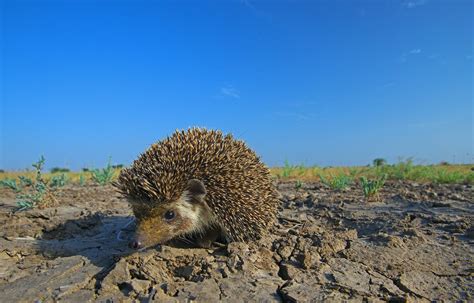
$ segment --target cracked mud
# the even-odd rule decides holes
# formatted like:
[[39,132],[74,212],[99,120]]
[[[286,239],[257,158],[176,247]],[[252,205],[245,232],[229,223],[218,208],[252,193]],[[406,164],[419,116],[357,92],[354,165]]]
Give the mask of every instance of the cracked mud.
[[344,191],[334,191],[319,183],[308,183],[296,191],[294,182],[279,182],[278,186],[281,202],[277,222],[269,235],[257,243],[232,243],[225,247],[210,249],[190,248],[166,245],[138,252],[128,249],[127,240],[133,232],[132,213],[127,203],[118,196],[111,187],[89,187],[70,186],[63,189],[58,196],[59,206],[12,213],[15,204],[14,194],[6,189],[0,191],[0,302],[134,302],[212,302],[216,301],[239,302],[303,302],[336,301],[374,302],[390,300],[394,302],[469,301],[474,300],[474,228],[473,185],[437,185],[408,182],[389,182],[382,193],[382,202],[366,203],[359,188],[354,187]]

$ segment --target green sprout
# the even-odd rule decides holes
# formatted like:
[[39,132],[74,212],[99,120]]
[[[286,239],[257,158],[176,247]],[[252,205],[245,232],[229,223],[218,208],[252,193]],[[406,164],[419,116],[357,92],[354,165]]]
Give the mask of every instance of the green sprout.
[[330,178],[326,178],[321,174],[319,174],[319,178],[320,178],[322,183],[328,186],[333,189],[337,190],[341,190],[345,189],[350,185],[352,184],[353,180],[351,177],[343,174],[334,176],[330,175]]
[[89,172],[91,172],[91,177],[93,181],[103,186],[111,182],[114,175],[114,169],[112,165],[111,164],[111,160],[110,157],[108,163],[106,167],[102,169],[93,169]]
[[21,187],[18,186],[15,179],[10,178],[6,178],[2,180],[0,180],[0,186],[3,187],[9,188],[15,191],[15,192],[19,192],[21,191]]
[[361,184],[364,195],[368,202],[369,201],[378,201],[379,199],[379,192],[384,185],[387,178],[386,174],[379,177],[376,179],[370,180],[363,176],[360,179]]

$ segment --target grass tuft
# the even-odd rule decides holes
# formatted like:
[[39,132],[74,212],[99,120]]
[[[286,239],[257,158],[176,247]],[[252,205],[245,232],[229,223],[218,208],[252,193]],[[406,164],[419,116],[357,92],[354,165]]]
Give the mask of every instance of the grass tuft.
[[320,174],[319,176],[322,183],[328,186],[333,189],[337,190],[341,190],[345,189],[350,186],[353,182],[353,178],[349,176],[342,174],[333,176],[329,174],[329,177],[325,177],[324,175]]
[[360,177],[361,186],[362,186],[363,193],[367,201],[378,201],[380,197],[379,196],[379,192],[382,188],[384,186],[385,182],[387,179],[387,175],[383,175],[383,176],[370,180],[365,177],[364,176]]

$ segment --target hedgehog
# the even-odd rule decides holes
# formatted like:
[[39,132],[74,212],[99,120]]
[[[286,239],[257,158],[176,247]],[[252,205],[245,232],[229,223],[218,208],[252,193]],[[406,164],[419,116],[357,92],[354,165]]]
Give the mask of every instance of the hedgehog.
[[191,128],[187,130],[177,131],[163,140],[153,144],[132,163],[131,167],[123,169],[114,185],[125,197],[129,202],[137,221],[135,237],[131,244],[135,248],[144,248],[166,243],[171,240],[182,238],[186,239],[193,238],[198,246],[207,247],[218,239],[228,243],[234,241],[248,242],[260,239],[274,222],[279,200],[268,169],[256,154],[242,141],[234,139],[231,134],[224,135],[221,131],[201,128]]

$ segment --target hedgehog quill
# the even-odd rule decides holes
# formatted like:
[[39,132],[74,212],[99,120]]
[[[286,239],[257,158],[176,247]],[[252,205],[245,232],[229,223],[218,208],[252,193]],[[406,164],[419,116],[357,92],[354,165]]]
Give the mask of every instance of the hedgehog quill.
[[165,243],[170,240],[181,237],[193,237],[198,245],[206,247],[219,238],[226,242],[237,241],[250,241],[258,239],[265,234],[274,221],[279,201],[267,167],[261,162],[259,158],[245,143],[219,131],[199,128],[192,128],[185,131],[177,131],[165,139],[154,144],[134,161],[131,167],[122,170],[115,185],[130,203],[137,221],[137,231],[132,246],[136,248],[143,248]]

